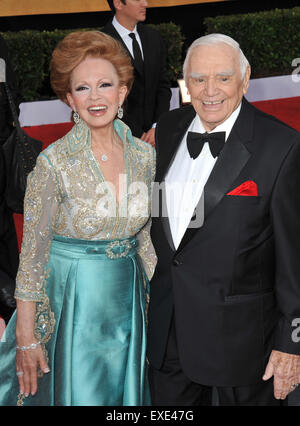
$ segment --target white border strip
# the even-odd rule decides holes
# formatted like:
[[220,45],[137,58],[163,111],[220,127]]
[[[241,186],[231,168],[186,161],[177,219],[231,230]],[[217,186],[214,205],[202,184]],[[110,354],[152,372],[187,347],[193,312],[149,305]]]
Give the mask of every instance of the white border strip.
[[285,98],[296,97],[300,96],[300,81],[296,82],[292,75],[287,75],[285,76],[280,76],[263,78],[250,80],[248,92],[245,96],[249,102],[262,101],[268,100]]
[[66,105],[66,104],[59,100],[49,100],[51,101],[46,101],[28,102],[20,104],[20,113],[19,118],[21,127],[28,126],[35,126],[49,124],[54,124],[67,122],[71,122],[71,108]]
[[[35,126],[47,124],[54,124],[67,122],[71,122],[71,109],[64,103],[59,100],[52,100],[48,101],[42,101],[23,103],[20,106],[20,120],[21,126]],[[261,101],[284,98],[296,97],[300,96],[300,80],[298,83],[292,78],[292,74],[287,76],[282,76],[254,79],[250,80],[249,90],[246,97],[249,102]],[[180,104],[179,93],[179,88],[173,88],[170,109],[178,108]]]

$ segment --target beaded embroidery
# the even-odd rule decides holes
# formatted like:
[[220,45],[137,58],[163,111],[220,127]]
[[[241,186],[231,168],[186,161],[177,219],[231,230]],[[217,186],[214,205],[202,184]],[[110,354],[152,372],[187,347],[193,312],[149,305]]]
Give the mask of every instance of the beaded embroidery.
[[[46,291],[47,279],[50,271],[46,271],[52,239],[54,234],[71,238],[90,240],[117,240],[109,245],[106,253],[109,258],[114,259],[127,256],[131,247],[128,237],[136,236],[139,241],[138,250],[149,278],[152,276],[156,260],[155,253],[150,241],[149,226],[151,187],[155,172],[155,150],[148,144],[132,136],[128,127],[119,120],[115,120],[114,127],[124,145],[124,156],[127,184],[127,191],[117,204],[113,194],[103,176],[100,166],[96,161],[91,150],[91,138],[89,129],[82,123],[80,130],[76,126],[64,137],[51,145],[39,155],[34,172],[29,174],[24,206],[24,230],[19,270],[17,275],[15,297],[20,300],[37,302],[35,326],[35,336],[41,343],[46,359],[48,359],[45,345],[50,339],[55,327],[55,320]],[[129,185],[136,182],[144,185],[147,189],[147,199],[141,190],[128,194]],[[115,214],[106,215],[105,197],[114,207]],[[24,405],[24,395],[19,394],[17,405]],[[103,190],[99,191],[99,184]]]

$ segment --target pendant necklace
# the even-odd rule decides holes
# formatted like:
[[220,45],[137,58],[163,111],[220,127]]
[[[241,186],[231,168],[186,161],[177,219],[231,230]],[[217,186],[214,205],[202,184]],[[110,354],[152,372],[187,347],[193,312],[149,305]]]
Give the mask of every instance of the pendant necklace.
[[[105,162],[108,161],[108,157],[109,158],[107,154],[105,154],[105,153],[101,155],[101,161]],[[112,144],[111,155],[113,154],[114,140],[113,140]]]
[[[117,142],[119,138],[119,136],[114,133],[113,136],[111,150],[110,156],[111,155],[112,157],[114,149],[114,145],[118,145],[118,142]],[[101,158],[101,161],[108,161],[108,160],[110,157],[106,154],[102,154],[100,158]]]
[[[118,137],[119,136],[115,137],[115,133],[113,136],[112,145],[111,155],[113,155],[114,145],[117,145],[117,141]],[[108,161],[109,158],[107,154],[106,155],[105,153],[101,155],[101,161],[105,162]]]

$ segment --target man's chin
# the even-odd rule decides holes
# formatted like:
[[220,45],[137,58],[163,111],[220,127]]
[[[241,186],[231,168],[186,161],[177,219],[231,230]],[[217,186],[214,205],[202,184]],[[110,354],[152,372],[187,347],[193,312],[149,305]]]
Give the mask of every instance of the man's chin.
[[200,117],[201,121],[205,127],[209,127],[211,130],[218,126],[218,125],[222,123],[226,120],[226,116],[224,119],[224,116],[219,116],[212,114],[203,114],[198,112],[198,116]]
[[146,14],[142,14],[141,16],[140,14],[139,21],[140,22],[142,22],[146,20]]

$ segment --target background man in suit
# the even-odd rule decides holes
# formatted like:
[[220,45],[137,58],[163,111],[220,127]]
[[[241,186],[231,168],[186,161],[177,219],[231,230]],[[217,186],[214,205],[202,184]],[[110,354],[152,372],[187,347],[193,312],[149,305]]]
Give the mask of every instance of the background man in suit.
[[171,96],[170,83],[167,75],[165,50],[161,36],[157,31],[141,23],[146,20],[146,14],[147,0],[107,0],[110,7],[115,14],[112,20],[101,30],[121,42],[131,56],[133,65],[135,70],[135,78],[133,86],[125,104],[123,121],[129,126],[133,134],[154,145],[155,126],[158,119],[162,113],[169,110]]
[[0,315],[8,322],[16,306],[14,297],[15,285],[15,279],[18,267],[19,261],[18,242],[13,217],[13,212],[6,203],[6,175],[4,155],[2,146],[9,136],[13,129],[13,121],[4,84],[6,82],[11,92],[17,108],[22,100],[18,90],[16,77],[11,64],[7,47],[4,39],[0,35]]
[[210,401],[212,386],[217,388],[220,405],[282,405],[286,397],[300,382],[300,259],[300,134],[274,118],[251,106],[243,97],[249,86],[250,67],[238,44],[227,36],[215,34],[197,39],[189,49],[184,66],[184,74],[192,105],[168,112],[161,117],[156,130],[157,166],[156,180],[165,191],[163,195],[169,217],[163,217],[163,212],[152,218],[151,234],[158,261],[151,284],[148,334],[148,354],[153,405],[208,405]]

